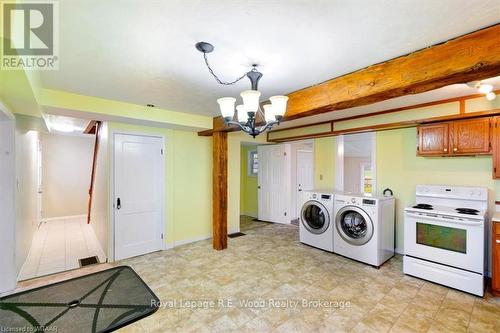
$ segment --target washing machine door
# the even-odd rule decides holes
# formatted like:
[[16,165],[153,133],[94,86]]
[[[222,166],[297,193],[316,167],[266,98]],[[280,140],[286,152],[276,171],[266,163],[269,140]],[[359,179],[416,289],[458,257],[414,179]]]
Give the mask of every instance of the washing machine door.
[[314,200],[310,200],[305,203],[302,208],[301,213],[301,222],[306,229],[310,232],[314,234],[321,234],[325,232],[328,228],[330,224],[330,216],[327,209],[323,204],[319,202]]
[[335,223],[337,232],[341,238],[349,244],[358,246],[366,244],[372,238],[374,228],[372,220],[364,210],[356,206],[346,206],[339,210],[336,216]]

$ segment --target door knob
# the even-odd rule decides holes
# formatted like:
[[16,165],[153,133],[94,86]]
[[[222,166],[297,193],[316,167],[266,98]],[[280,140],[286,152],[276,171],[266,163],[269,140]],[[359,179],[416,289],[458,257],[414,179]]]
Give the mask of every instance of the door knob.
[[116,206],[118,210],[121,209],[121,202],[120,198],[117,198],[117,206]]

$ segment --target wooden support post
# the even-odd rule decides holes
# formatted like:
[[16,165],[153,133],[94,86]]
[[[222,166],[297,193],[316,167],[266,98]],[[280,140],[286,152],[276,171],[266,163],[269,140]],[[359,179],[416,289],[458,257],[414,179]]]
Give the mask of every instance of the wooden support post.
[[213,248],[217,250],[222,250],[227,248],[227,179],[228,157],[227,132],[214,132],[213,135],[213,215]]

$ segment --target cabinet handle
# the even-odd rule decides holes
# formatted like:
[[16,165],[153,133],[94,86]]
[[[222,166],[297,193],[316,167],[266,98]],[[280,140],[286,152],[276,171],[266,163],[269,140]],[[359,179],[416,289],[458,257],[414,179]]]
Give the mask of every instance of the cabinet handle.
[[500,244],[500,240],[497,239],[496,242],[498,244]]
[[448,149],[446,148],[444,148],[444,152],[448,152]]
[[453,151],[456,152],[458,151],[458,148],[453,148]]

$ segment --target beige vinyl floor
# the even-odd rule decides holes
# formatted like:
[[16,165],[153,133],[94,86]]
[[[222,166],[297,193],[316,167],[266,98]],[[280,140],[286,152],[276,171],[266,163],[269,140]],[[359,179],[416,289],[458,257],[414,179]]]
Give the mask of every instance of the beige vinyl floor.
[[[298,228],[294,226],[255,222],[250,218],[242,217],[242,231],[247,235],[229,240],[227,250],[221,251],[212,250],[210,239],[114,263],[112,265],[130,265],[138,272],[162,301],[162,307],[154,314],[122,329],[123,332],[411,332],[500,332],[500,299],[492,297],[490,293],[481,298],[402,274],[402,258],[397,256],[378,269],[301,244],[298,240]],[[51,280],[50,276],[31,281],[34,286]],[[111,265],[106,264],[93,267],[103,269]],[[19,287],[29,287],[30,281]],[[82,272],[93,270],[90,266]]]

